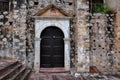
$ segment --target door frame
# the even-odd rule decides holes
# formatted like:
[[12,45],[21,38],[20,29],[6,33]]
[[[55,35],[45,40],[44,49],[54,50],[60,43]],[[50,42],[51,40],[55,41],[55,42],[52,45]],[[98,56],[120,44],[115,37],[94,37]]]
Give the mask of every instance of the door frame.
[[41,40],[40,36],[42,31],[49,26],[55,26],[62,30],[64,35],[64,70],[66,71],[70,71],[70,39],[71,41],[70,36],[70,18],[64,18],[66,19],[63,18],[62,20],[62,18],[58,20],[54,19],[50,19],[40,18],[41,17],[35,19],[35,25],[34,23],[35,27],[35,44],[34,45],[35,49],[35,53],[34,66],[34,70],[37,72],[39,72],[40,68],[40,46]]

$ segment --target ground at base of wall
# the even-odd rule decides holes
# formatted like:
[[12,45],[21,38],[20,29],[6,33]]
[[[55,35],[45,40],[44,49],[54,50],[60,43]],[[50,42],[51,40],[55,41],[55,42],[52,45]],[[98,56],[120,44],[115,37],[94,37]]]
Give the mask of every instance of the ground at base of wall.
[[31,73],[30,79],[28,80],[120,80],[120,74],[116,74],[112,75],[112,74],[101,75],[96,73],[97,74],[92,74],[88,73],[84,74],[75,73],[75,75],[72,75],[68,73]]

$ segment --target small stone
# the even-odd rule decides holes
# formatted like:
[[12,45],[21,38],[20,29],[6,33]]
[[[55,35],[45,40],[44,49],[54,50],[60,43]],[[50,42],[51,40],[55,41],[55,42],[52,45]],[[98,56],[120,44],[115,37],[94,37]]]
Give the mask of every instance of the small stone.
[[2,38],[4,39],[2,40],[6,42],[8,40],[6,38]]
[[14,19],[18,18],[18,15],[14,15],[13,17]]
[[29,5],[32,6],[34,5],[34,2],[33,1],[29,1]]
[[75,73],[75,77],[79,77],[80,75],[80,73]]
[[9,13],[6,11],[2,13],[5,15],[7,15]]
[[22,4],[21,8],[24,8],[22,9],[26,8],[26,5]]
[[3,25],[3,22],[0,22],[0,25]]
[[13,4],[17,4],[17,1],[13,1]]
[[0,15],[0,19],[4,18],[4,16],[2,15]]

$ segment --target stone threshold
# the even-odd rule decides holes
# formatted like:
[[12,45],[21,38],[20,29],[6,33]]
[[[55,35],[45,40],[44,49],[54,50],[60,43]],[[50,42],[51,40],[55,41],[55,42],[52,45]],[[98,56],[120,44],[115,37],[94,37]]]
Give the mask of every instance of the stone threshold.
[[70,71],[67,71],[63,68],[40,68],[40,73],[43,73],[41,72],[46,73],[68,73]]

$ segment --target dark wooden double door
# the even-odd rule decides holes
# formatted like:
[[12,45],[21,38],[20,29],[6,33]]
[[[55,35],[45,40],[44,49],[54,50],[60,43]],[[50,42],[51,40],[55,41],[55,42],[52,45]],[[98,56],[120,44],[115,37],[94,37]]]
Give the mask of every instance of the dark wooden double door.
[[64,67],[64,39],[63,41],[64,35],[63,33],[59,28],[55,27],[51,27],[53,26],[49,27],[46,28],[46,30],[45,28],[41,34],[41,40],[42,38],[41,43],[41,47],[40,51],[41,49],[40,62],[40,67],[43,68],[53,68],[60,67]]

